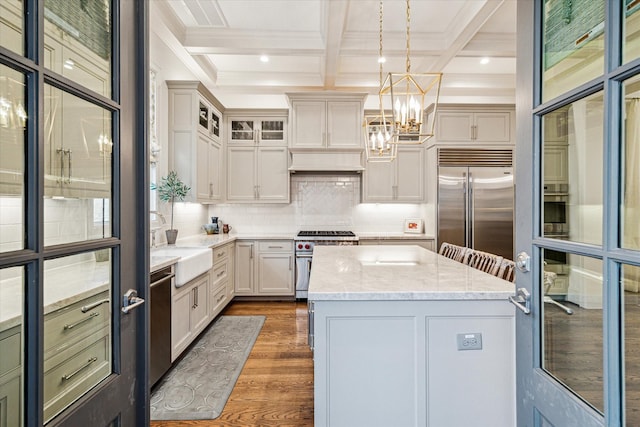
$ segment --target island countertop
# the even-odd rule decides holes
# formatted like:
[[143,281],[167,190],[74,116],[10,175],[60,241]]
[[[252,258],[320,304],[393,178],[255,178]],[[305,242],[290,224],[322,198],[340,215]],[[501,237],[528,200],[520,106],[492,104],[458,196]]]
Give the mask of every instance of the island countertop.
[[309,301],[334,300],[506,300],[516,292],[514,284],[417,246],[315,246],[308,295]]

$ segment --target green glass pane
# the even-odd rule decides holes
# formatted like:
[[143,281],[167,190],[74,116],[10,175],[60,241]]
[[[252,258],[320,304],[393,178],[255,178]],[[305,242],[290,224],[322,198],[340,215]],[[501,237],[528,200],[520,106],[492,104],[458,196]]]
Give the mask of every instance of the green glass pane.
[[45,85],[44,113],[45,141],[44,172],[45,192],[44,209],[45,245],[52,245],[111,237],[112,233],[111,208],[112,155],[113,146],[111,113],[103,108],[56,88]]
[[623,62],[625,63],[636,59],[640,57],[640,2],[636,0],[624,0],[624,27],[623,41],[624,45],[623,50]]
[[603,93],[596,93],[545,115],[542,120],[543,136],[543,160],[542,164],[543,192],[543,210],[541,214],[544,236],[554,238],[598,245],[602,245],[603,166],[602,162],[603,148]]
[[2,0],[0,3],[0,45],[3,47],[21,55],[24,53],[24,1],[16,0]]
[[603,377],[603,295],[602,261],[595,259],[556,251],[544,250],[543,256],[545,261],[542,288],[544,303],[542,309],[543,316],[542,329],[543,348],[542,367],[573,392],[599,411],[604,412]]
[[630,427],[640,425],[640,266],[623,265],[621,270],[624,319],[624,333],[625,361],[624,365],[625,381],[626,426]]
[[25,76],[21,73],[0,64],[0,213],[0,252],[4,252],[23,249],[25,240],[24,209],[24,187],[25,165],[24,159],[27,116],[26,112],[25,91]]
[[3,426],[14,426],[18,427],[23,425],[22,415],[23,411],[24,351],[23,311],[24,299],[24,271],[22,267],[0,269],[0,421]]
[[45,16],[44,37],[45,49],[44,61],[46,67],[104,96],[111,97],[112,39],[111,2],[107,0],[45,0]]
[[624,83],[624,93],[622,122],[623,136],[623,144],[621,164],[622,171],[621,220],[622,227],[621,234],[621,246],[630,249],[640,250],[640,173],[638,165],[640,165],[640,76],[636,76]]
[[543,47],[542,74],[543,78],[542,95],[543,101],[548,101],[570,90],[603,74],[604,68],[604,30],[605,2],[601,0],[545,0],[543,14]]
[[47,422],[102,381],[112,373],[112,337],[110,296],[112,288],[111,272],[112,268],[110,249],[96,251],[45,261],[44,266],[44,379],[44,417]]

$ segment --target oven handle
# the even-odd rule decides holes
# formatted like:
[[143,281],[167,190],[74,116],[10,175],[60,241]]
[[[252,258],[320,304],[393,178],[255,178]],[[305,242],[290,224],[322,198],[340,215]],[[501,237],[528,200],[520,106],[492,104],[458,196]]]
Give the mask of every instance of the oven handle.
[[311,258],[314,256],[311,254],[296,254],[296,258]]

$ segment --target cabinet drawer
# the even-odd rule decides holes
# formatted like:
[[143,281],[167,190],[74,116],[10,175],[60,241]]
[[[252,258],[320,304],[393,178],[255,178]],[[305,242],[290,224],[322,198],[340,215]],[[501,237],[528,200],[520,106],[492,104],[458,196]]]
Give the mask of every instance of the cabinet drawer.
[[212,291],[223,285],[226,280],[228,279],[229,275],[229,263],[228,261],[222,262],[215,265],[212,271],[211,284],[212,282]]
[[222,261],[228,259],[231,253],[232,247],[232,245],[228,244],[223,246],[217,247],[213,249],[213,263],[221,262]]
[[21,364],[21,357],[22,351],[20,327],[16,327],[7,334],[3,332],[0,336],[0,377],[6,373],[20,366]]
[[47,351],[54,347],[61,349],[66,347],[76,340],[94,333],[108,324],[110,303],[107,291],[77,302],[62,309],[46,315],[44,325],[44,349]]
[[78,346],[80,350],[66,357],[53,357],[45,362],[44,387],[44,399],[45,403],[44,412],[45,423],[109,375],[111,371],[110,362],[110,335],[107,333],[97,334],[97,338],[87,340]]
[[225,286],[224,286],[216,292],[212,293],[211,302],[211,307],[212,307],[211,311],[212,317],[216,315],[221,311],[225,304],[227,300],[227,287],[225,282]]
[[259,241],[258,246],[260,252],[293,252],[293,241],[288,241]]

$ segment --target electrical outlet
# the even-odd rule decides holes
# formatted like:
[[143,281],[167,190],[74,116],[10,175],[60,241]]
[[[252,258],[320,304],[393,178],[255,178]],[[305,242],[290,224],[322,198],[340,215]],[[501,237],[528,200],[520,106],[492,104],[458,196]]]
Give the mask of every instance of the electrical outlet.
[[457,344],[458,350],[482,350],[482,333],[462,333],[457,335]]

